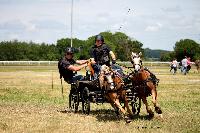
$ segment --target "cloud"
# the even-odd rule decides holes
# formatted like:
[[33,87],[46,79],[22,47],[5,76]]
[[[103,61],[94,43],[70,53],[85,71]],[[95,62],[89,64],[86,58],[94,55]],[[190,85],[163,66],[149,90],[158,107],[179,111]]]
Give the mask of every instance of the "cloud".
[[19,38],[19,34],[12,33],[8,35],[8,37],[10,40],[14,40],[18,38]]
[[37,29],[46,30],[62,30],[68,27],[65,26],[67,25],[63,23],[58,21],[59,20],[48,19],[44,19],[46,20],[32,20],[31,23],[35,25],[37,28]]
[[37,30],[36,25],[32,23],[27,21],[23,21],[22,23],[25,27],[25,29],[24,30],[29,32],[33,32]]
[[156,23],[156,24],[151,26],[147,26],[145,29],[145,31],[155,32],[162,28],[164,26],[160,23]]
[[21,30],[25,28],[25,27],[21,22],[20,20],[11,20],[13,21],[9,21],[0,23],[0,29],[3,30]]
[[[173,1],[161,0],[150,1],[144,0],[108,0],[101,0],[100,2],[97,0],[76,0],[74,3],[73,30],[73,36],[80,39],[86,39],[91,36],[103,31],[117,32],[121,26],[120,32],[123,32],[132,38],[134,38],[143,43],[145,47],[160,48],[168,49],[172,49],[173,45],[177,39],[184,37],[189,37],[199,39],[197,36],[200,32],[200,2],[197,0],[186,1],[174,0]],[[30,40],[39,42],[56,43],[56,40],[65,37],[70,37],[71,23],[71,0],[36,0],[32,1],[22,0],[18,1],[14,0],[0,0],[0,40],[9,40],[11,37],[19,40]],[[161,41],[163,45],[159,45]]]
[[28,21],[22,20],[11,20],[6,22],[0,23],[0,28],[1,30],[14,31],[14,32],[17,31],[25,31],[32,32],[37,30],[36,27],[36,25]]
[[173,13],[174,12],[175,13],[183,11],[182,10],[182,8],[178,5],[174,5],[176,6],[165,7],[167,8],[163,8],[161,9],[165,12],[171,13],[169,12]]

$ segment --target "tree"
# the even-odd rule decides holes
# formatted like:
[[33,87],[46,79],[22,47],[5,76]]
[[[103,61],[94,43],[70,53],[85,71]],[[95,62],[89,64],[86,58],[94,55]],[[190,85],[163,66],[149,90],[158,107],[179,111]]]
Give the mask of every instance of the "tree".
[[161,53],[160,60],[163,61],[172,61],[175,57],[175,52],[171,51],[173,52],[165,52]]
[[189,39],[185,39],[183,40],[181,39],[180,41],[176,42],[174,49],[175,55],[178,61],[179,59],[179,61],[185,57],[183,56],[190,56],[193,61],[200,57],[200,44],[199,44],[194,41]]
[[[35,60],[33,61],[42,60],[57,60],[62,57],[63,57],[65,49],[70,46],[71,40],[70,38],[62,38],[58,40],[56,45],[52,44],[46,44],[44,43],[38,44],[31,41],[29,42],[21,42],[17,41],[17,40],[4,42],[0,42],[0,60]],[[130,38],[125,34],[121,32],[112,33],[108,31],[104,32],[99,33],[103,35],[106,43],[112,50],[116,55],[119,60],[123,61],[128,60],[132,51],[135,52],[143,52],[142,48],[143,44],[136,40],[134,40]],[[90,52],[91,48],[94,44],[95,36],[91,36],[86,40],[80,40],[76,38],[73,38],[73,46],[75,49],[76,54],[74,55],[76,60],[77,59],[87,59],[91,57]]]
[[[73,47],[75,51],[76,55],[75,53],[75,58],[80,59],[85,59],[89,56],[86,55],[88,55],[86,43],[84,40],[80,40],[76,38],[74,38],[73,41]],[[65,38],[67,39],[62,38],[62,39],[57,40],[57,44],[56,46],[59,52],[59,56],[62,57],[64,54],[64,52],[67,47],[71,47],[71,39],[69,38]]]
[[[120,32],[118,32],[112,33],[108,31],[106,32],[101,32],[100,34],[104,36],[105,43],[110,47],[115,54],[116,54],[117,58],[118,59],[122,61],[126,61],[130,59],[129,58],[131,54],[131,52],[143,52],[142,45],[143,47],[143,44],[136,40],[134,40],[129,37],[124,33]],[[92,37],[88,39],[93,39],[93,44],[94,42],[94,38],[95,36]]]

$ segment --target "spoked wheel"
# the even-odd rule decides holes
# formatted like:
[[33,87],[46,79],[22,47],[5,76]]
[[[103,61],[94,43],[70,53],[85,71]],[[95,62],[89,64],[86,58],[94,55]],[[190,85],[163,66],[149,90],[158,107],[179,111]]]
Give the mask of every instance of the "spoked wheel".
[[137,97],[135,97],[131,103],[132,108],[132,112],[137,115],[139,115],[141,107],[141,98]]
[[82,110],[84,114],[88,114],[89,116],[90,108],[90,102],[89,95],[89,91],[88,87],[84,87],[83,91],[82,92]]
[[69,108],[71,109],[76,113],[78,111],[79,101],[79,93],[76,88],[73,88],[73,85],[70,91],[69,98]]

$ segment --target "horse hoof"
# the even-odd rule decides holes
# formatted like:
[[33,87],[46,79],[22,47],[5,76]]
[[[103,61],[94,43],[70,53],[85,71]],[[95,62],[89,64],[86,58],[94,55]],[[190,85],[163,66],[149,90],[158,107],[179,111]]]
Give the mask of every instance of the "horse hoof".
[[149,117],[150,119],[154,117],[154,113],[149,113]]
[[130,117],[126,116],[125,115],[125,119],[126,123],[130,123],[131,121]]
[[131,120],[126,120],[126,123],[131,123]]
[[126,118],[126,123],[130,123],[131,121],[131,119],[129,117],[127,120]]
[[161,111],[160,107],[155,107],[155,111],[159,114],[162,114],[162,109]]

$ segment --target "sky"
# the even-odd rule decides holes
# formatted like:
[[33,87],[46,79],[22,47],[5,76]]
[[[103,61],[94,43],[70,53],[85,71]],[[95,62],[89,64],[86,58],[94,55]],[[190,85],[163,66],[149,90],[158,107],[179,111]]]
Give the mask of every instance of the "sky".
[[[143,48],[169,50],[173,50],[175,43],[181,39],[191,39],[200,44],[200,0],[73,0],[73,16],[72,37],[84,40],[88,39],[90,37],[105,31],[109,31],[113,33],[118,32],[123,32],[131,38],[140,42],[143,43]],[[0,41],[8,41],[12,40],[27,41],[27,42],[32,41],[38,43],[45,43],[56,44],[57,40],[63,38],[71,38],[71,4],[72,0],[0,0]]]

